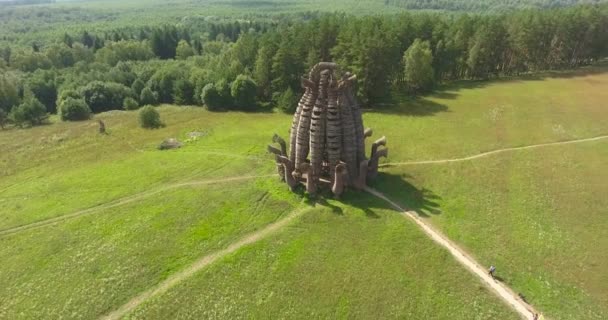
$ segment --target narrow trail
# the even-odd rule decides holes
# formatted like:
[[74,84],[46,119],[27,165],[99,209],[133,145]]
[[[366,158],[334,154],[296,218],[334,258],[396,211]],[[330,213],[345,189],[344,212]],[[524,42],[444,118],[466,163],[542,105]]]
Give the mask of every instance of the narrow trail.
[[572,140],[539,144],[517,147],[513,147],[495,150],[474,155],[460,158],[433,160],[415,161],[399,162],[385,163],[380,165],[380,167],[385,167],[407,165],[437,164],[441,164],[445,163],[466,161],[489,156],[496,154],[512,151],[530,149],[552,146],[561,145],[572,144],[586,142],[595,141],[608,138],[608,135],[603,135],[590,138]]
[[533,319],[533,313],[540,313],[534,309],[534,307],[521,300],[515,292],[503,283],[492,278],[488,273],[485,267],[483,267],[461,248],[446,237],[439,231],[419,217],[415,211],[408,211],[402,208],[383,194],[372,188],[366,187],[365,191],[385,201],[401,213],[401,215],[410,219],[418,225],[427,236],[442,247],[448,250],[457,261],[479,278],[485,285],[491,289],[504,301],[525,319]]
[[204,256],[186,268],[174,274],[156,286],[138,295],[125,304],[100,319],[109,320],[119,319],[130,312],[143,303],[153,297],[163,293],[218,260],[221,259],[245,246],[255,243],[265,238],[288,225],[295,219],[304,214],[311,207],[305,207],[294,211],[290,213],[284,218],[266,226],[264,228],[245,236],[236,242],[233,243],[226,248],[221,250]]
[[194,181],[173,184],[158,188],[159,189],[150,190],[120,198],[110,202],[68,214],[55,217],[7,229],[0,230],[0,238],[5,236],[23,231],[46,226],[64,221],[93,213],[102,210],[124,205],[147,197],[171,190],[183,187],[213,184],[256,179],[277,176],[277,174],[267,174],[269,175],[247,176],[231,177],[219,179]]

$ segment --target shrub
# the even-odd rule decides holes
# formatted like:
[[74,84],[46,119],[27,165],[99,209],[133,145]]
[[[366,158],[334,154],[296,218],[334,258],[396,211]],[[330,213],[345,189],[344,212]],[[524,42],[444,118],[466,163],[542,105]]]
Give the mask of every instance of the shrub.
[[128,97],[124,99],[123,104],[123,108],[126,110],[137,110],[139,107],[139,103],[134,99],[130,97]]
[[179,79],[174,82],[173,95],[173,100],[174,104],[181,105],[193,105],[194,88],[187,80],[183,79]]
[[80,92],[91,109],[95,113],[103,112],[105,111],[122,109],[123,102],[126,97],[133,97],[134,95],[132,89],[118,83],[108,82],[94,81],[79,89]]
[[32,97],[27,100],[18,106],[11,110],[10,117],[15,124],[21,127],[26,123],[33,126],[42,124],[43,121],[48,117],[47,115],[45,106],[39,101],[35,98]]
[[88,120],[91,115],[91,111],[89,107],[83,99],[68,98],[62,102],[59,109],[61,118],[64,121],[73,121]]
[[160,115],[156,109],[153,106],[147,105],[140,109],[139,116],[140,127],[144,128],[153,129],[162,127],[163,123],[161,122]]
[[205,106],[210,110],[219,110],[222,105],[222,100],[217,89],[214,84],[208,84],[202,89],[201,99]]
[[142,90],[140,97],[140,103],[143,105],[157,105],[158,103],[158,94],[150,89],[151,88],[147,87]]
[[136,79],[133,83],[131,87],[131,88],[136,96],[140,96],[142,91],[145,87],[145,85],[143,81],[139,79]]
[[297,96],[296,96],[291,88],[288,88],[288,89],[278,96],[277,103],[278,108],[282,111],[286,113],[294,113],[297,107],[298,101]]
[[60,91],[56,103],[57,106],[61,106],[65,100],[70,99],[68,98],[77,99],[84,99],[83,97],[78,91],[70,89],[68,89]]
[[240,109],[245,110],[254,110],[256,107],[256,102],[257,86],[253,80],[249,77],[244,75],[239,75],[236,79],[232,84],[231,89],[231,95],[234,101],[235,106]]
[[222,79],[215,84],[215,86],[219,95],[220,99],[221,106],[229,109],[232,105],[233,103],[231,93],[231,88],[228,82],[224,79]]

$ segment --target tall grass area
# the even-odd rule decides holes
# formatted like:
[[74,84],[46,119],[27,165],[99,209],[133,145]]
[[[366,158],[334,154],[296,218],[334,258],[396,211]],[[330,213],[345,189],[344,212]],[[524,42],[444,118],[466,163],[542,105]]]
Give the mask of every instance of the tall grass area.
[[[209,113],[200,108],[162,107],[160,116],[167,124],[166,128],[155,130],[141,129],[137,123],[137,114],[133,112],[111,112],[95,117],[105,121],[109,135],[98,134],[96,121],[77,123],[60,123],[23,130],[8,130],[0,134],[0,143],[3,149],[0,189],[3,200],[4,213],[0,218],[0,230],[26,224],[101,204],[140,192],[172,183],[231,176],[268,174],[276,171],[270,157],[265,154],[264,143],[271,139],[273,132],[284,133],[289,125],[287,116],[269,114],[221,113]],[[160,151],[156,148],[164,139],[172,137],[184,141],[186,145],[179,150]],[[192,131],[201,135],[195,138],[188,137]]]
[[[607,278],[602,270],[608,267],[606,224],[603,214],[608,204],[601,195],[608,193],[607,139],[574,145],[555,146],[500,154],[461,163],[396,166],[387,168],[375,186],[406,207],[419,211],[448,235],[466,248],[484,265],[496,264],[506,283],[526,296],[529,301],[555,319],[602,319],[608,316]],[[387,162],[457,158],[502,148],[593,137],[608,134],[606,122],[608,94],[603,88],[608,85],[608,76],[601,67],[572,73],[552,74],[531,79],[524,78],[486,83],[479,87],[466,83],[449,87],[445,90],[413,102],[406,102],[381,114],[368,114],[366,124],[382,130],[388,136],[391,155]],[[429,113],[424,107],[443,105],[440,111]]]
[[[396,167],[385,170],[377,184],[379,189],[406,206],[415,208],[451,238],[465,247],[484,265],[496,265],[503,281],[526,296],[529,301],[553,319],[605,319],[608,315],[608,279],[604,271],[608,266],[608,223],[605,217],[608,200],[603,195],[608,194],[608,141],[597,141],[578,145],[556,146],[543,149],[517,151],[463,163]],[[397,188],[402,184],[405,179],[412,188]]]
[[0,268],[0,319],[35,318],[97,318],[125,303],[132,297],[165,279],[204,255],[224,247],[242,236],[282,217],[298,206],[301,199],[266,179],[241,183],[231,183],[209,186],[180,188],[119,207],[104,210],[44,228],[29,230],[16,234],[0,237],[0,258],[3,262]]
[[127,317],[128,319],[205,318],[235,319],[240,318],[340,319],[408,318],[425,319],[518,319],[514,313],[476,279],[455,262],[447,251],[439,248],[409,221],[390,209],[382,202],[363,194],[351,193],[342,203],[331,200],[301,217],[299,221],[276,236],[236,253],[145,304]]

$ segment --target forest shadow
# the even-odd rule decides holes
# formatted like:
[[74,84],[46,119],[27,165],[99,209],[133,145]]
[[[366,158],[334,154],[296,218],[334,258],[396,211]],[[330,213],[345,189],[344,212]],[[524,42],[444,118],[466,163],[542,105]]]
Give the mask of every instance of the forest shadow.
[[570,70],[552,70],[533,73],[521,73],[516,75],[508,76],[495,77],[483,80],[458,80],[441,85],[433,92],[425,96],[429,98],[435,97],[442,99],[453,99],[458,96],[458,91],[465,89],[474,89],[483,88],[491,85],[505,83],[514,83],[528,81],[542,81],[548,79],[568,79],[608,73],[608,60]]
[[[393,98],[387,103],[375,105],[372,109],[364,110],[364,112],[369,113],[388,114],[409,116],[418,117],[432,116],[441,112],[449,112],[448,106],[429,100],[424,97],[409,97],[399,96],[394,98]],[[445,93],[449,95],[451,93]]]
[[450,112],[448,106],[433,99],[450,100],[457,99],[460,95],[460,91],[464,90],[479,89],[498,84],[515,83],[530,81],[543,81],[547,79],[570,79],[608,73],[608,60],[587,66],[569,70],[557,70],[534,73],[526,73],[510,76],[495,77],[483,80],[458,80],[439,85],[434,91],[427,94],[416,97],[412,97],[399,93],[394,93],[384,101],[380,103],[373,104],[371,108],[364,111],[368,113],[390,114],[419,117],[432,116],[442,112]]

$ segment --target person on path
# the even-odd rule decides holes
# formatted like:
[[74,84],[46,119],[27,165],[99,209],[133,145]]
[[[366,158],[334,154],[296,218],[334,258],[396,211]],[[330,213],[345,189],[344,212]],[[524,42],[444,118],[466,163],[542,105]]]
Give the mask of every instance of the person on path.
[[491,265],[489,269],[489,275],[493,277],[491,278],[494,278],[494,275],[496,268],[495,266]]

